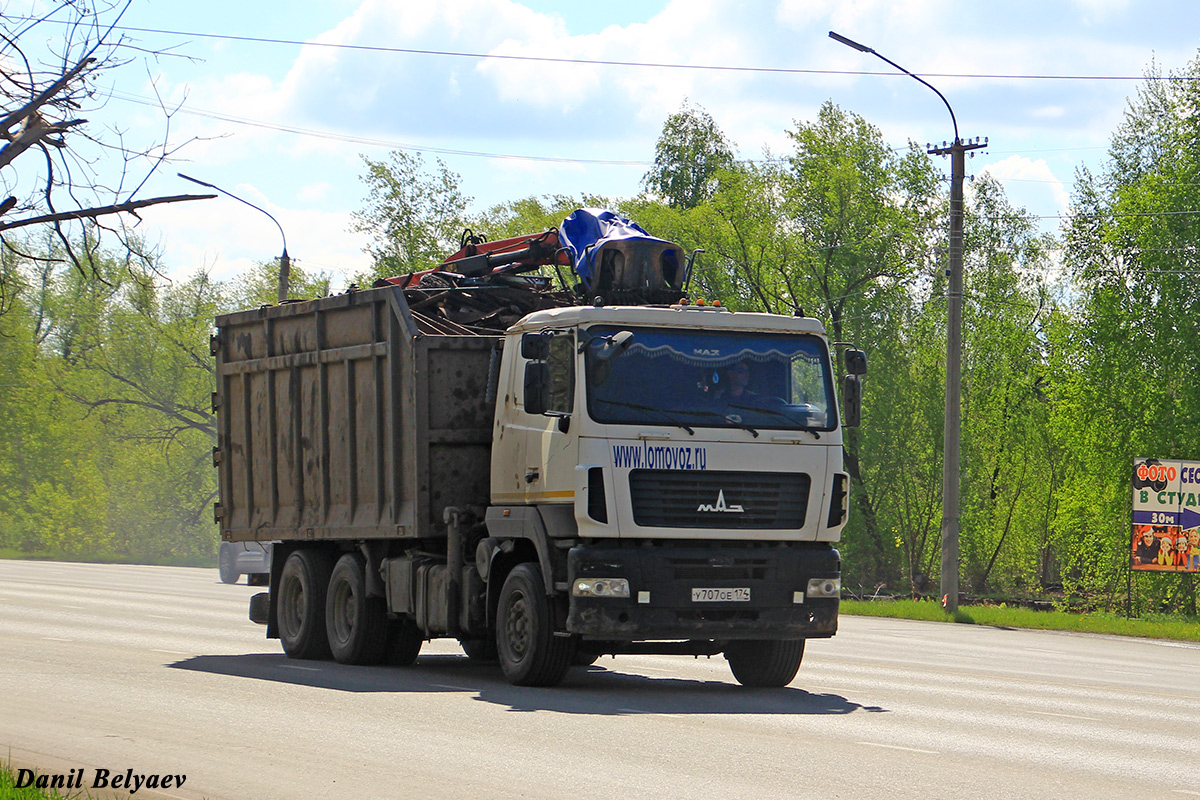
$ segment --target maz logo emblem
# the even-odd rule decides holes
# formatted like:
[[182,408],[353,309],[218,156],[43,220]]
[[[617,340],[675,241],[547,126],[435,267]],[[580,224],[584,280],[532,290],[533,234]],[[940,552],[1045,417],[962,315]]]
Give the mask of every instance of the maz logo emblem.
[[724,495],[723,490],[720,489],[716,505],[702,504],[697,508],[697,512],[745,513],[742,505],[738,504],[727,504]]

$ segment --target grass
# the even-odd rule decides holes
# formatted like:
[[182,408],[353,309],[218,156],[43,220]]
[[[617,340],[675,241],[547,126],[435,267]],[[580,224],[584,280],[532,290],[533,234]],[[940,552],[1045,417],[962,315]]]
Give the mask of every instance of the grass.
[[950,615],[936,601],[898,600],[856,601],[843,599],[839,607],[842,614],[983,625],[999,627],[1066,631],[1186,641],[1200,641],[1200,619],[1186,617],[1155,615],[1134,619],[1106,613],[1072,613],[1056,611],[1040,611],[1004,605],[992,606],[961,606],[955,615]]
[[66,798],[79,798],[83,796],[76,792],[67,795],[51,790],[38,789],[31,786],[22,788],[16,788],[17,772],[10,764],[4,763],[0,765],[0,800],[62,800]]
[[[108,790],[102,789],[90,791],[86,788],[80,789],[39,789],[34,786],[15,788],[19,770],[6,760],[0,760],[0,800],[119,800],[129,800],[130,795],[119,790]],[[41,770],[33,770],[35,776],[51,774]],[[91,778],[90,772],[85,781]]]

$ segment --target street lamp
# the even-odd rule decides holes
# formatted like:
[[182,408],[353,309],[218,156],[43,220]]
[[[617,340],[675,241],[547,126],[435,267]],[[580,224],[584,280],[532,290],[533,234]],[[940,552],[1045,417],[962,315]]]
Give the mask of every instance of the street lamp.
[[945,610],[953,613],[958,609],[960,459],[961,423],[961,372],[963,193],[966,152],[987,146],[987,141],[964,142],[960,137],[953,109],[942,93],[926,81],[873,50],[830,30],[829,37],[858,51],[874,55],[934,91],[949,111],[954,129],[953,144],[927,148],[927,153],[937,155],[951,155],[951,180],[948,281],[948,316],[944,439],[941,591]]
[[275,217],[264,209],[214,185],[194,178],[181,173],[176,173],[181,178],[216,191],[240,202],[264,214],[274,222],[279,230],[283,243],[283,249],[280,259],[280,269],[278,287],[278,303],[282,303],[287,300],[290,272],[290,259],[287,252],[286,239],[282,226]]

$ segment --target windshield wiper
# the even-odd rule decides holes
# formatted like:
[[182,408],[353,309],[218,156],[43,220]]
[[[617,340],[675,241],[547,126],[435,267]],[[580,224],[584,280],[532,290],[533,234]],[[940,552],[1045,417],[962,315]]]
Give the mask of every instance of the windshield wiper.
[[[739,416],[735,414],[726,414],[724,417],[725,420],[738,427],[751,433],[755,438],[759,438],[759,432],[753,427],[743,422]],[[733,407],[751,410],[744,406],[729,406]]]
[[619,401],[596,398],[597,401],[603,403],[614,406],[635,410],[652,412],[657,414],[664,418],[668,423],[684,430],[690,435],[695,435],[694,429],[672,417],[669,413],[661,409],[650,406],[623,401]]
[[738,409],[750,411],[757,413],[768,414],[786,420],[793,429],[798,430],[812,434],[815,439],[820,439],[820,434],[818,430],[806,425],[798,425],[795,419],[782,412],[774,409],[764,407],[729,404],[728,407]]

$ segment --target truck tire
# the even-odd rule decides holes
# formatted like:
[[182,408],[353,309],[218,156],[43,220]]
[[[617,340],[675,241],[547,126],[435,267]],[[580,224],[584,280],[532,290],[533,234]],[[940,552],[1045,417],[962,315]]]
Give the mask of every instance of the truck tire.
[[219,575],[222,582],[228,584],[237,584],[239,577],[239,573],[236,567],[236,557],[232,546],[224,542],[219,546]]
[[338,560],[330,576],[325,609],[325,620],[330,649],[335,660],[344,664],[380,664],[387,653],[387,623],[386,608],[381,598],[367,596],[366,586],[365,563],[362,557],[356,553],[347,553]]
[[327,589],[331,570],[330,559],[325,553],[310,549],[300,549],[291,553],[284,564],[279,580],[277,614],[279,634],[284,651],[288,657],[298,659],[323,659],[331,656],[326,630],[325,611]]
[[597,654],[593,654],[580,652],[576,652],[572,658],[571,665],[578,667],[587,667],[592,665],[601,657]]
[[526,686],[553,686],[562,680],[571,664],[575,643],[571,638],[554,636],[551,609],[540,570],[536,564],[524,563],[515,567],[505,580],[499,599],[496,630],[497,653],[504,674],[512,684]]
[[423,633],[417,625],[407,618],[388,620],[388,643],[386,655],[388,663],[395,666],[410,666],[416,661],[425,638]]
[[498,657],[494,638],[485,638],[481,639],[468,639],[460,640],[460,645],[470,661],[481,663],[490,664],[497,663]]
[[755,640],[730,642],[724,654],[737,681],[745,687],[775,688],[787,686],[795,677],[803,657],[805,640]]

